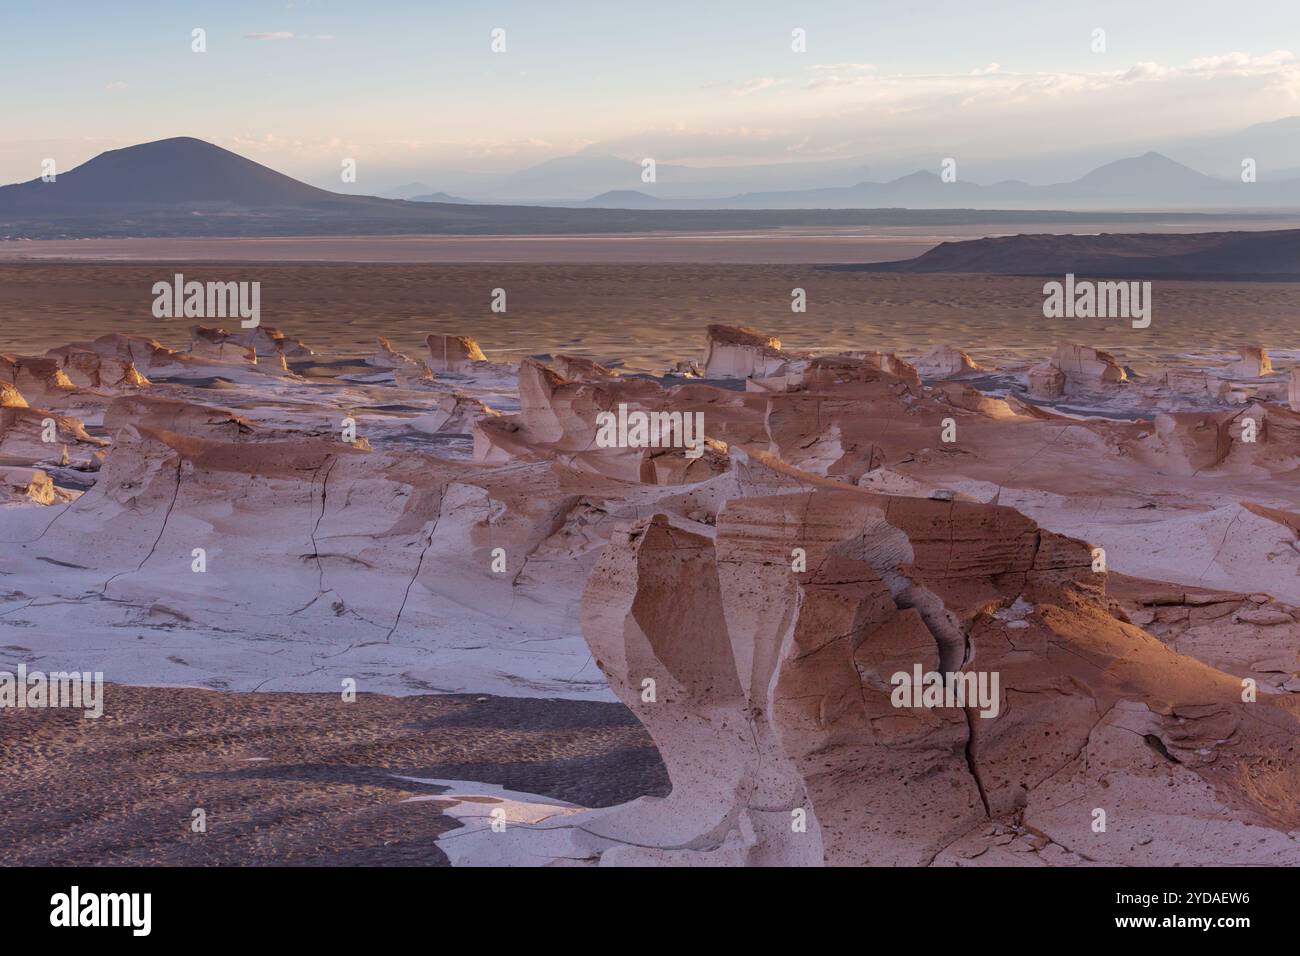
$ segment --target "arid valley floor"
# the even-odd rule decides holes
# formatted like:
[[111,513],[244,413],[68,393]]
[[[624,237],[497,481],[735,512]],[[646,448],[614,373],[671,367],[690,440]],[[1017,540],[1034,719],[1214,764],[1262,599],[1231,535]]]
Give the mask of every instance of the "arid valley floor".
[[[755,326],[780,337],[787,348],[825,352],[869,348],[919,353],[939,343],[960,344],[969,354],[994,361],[1030,357],[1070,340],[1121,352],[1126,360],[1164,362],[1186,355],[1207,357],[1259,342],[1291,348],[1300,282],[1160,281],[1154,321],[1147,330],[1134,330],[1124,321],[1044,320],[1042,278],[992,275],[916,275],[843,271],[813,264],[737,264],[703,260],[694,264],[574,263],[330,263],[0,261],[0,311],[4,320],[3,350],[36,355],[59,343],[117,332],[154,338],[173,348],[189,348],[189,322],[152,317],[150,286],[179,272],[189,280],[260,281],[264,324],[280,328],[336,359],[369,355],[380,335],[399,348],[420,349],[427,333],[472,334],[488,355],[514,361],[531,354],[570,352],[654,374],[701,353],[703,329],[710,323]],[[491,311],[492,289],[507,290],[507,312]],[[806,290],[807,312],[791,312],[791,290]]]
[[[1114,321],[1043,319],[1041,278],[860,273],[802,264],[321,264],[314,263],[0,262],[0,669],[102,671],[108,683],[102,719],[55,711],[0,712],[1,796],[0,863],[792,864],[1009,865],[1300,863],[1300,350],[1296,283],[1159,281],[1149,330]],[[262,327],[154,319],[148,289],[177,271],[189,278],[261,281]],[[1001,675],[996,717],[968,706],[895,707],[890,675],[912,669]],[[702,417],[699,447],[607,447],[597,440],[601,415],[619,408]],[[806,289],[808,312],[791,313],[791,289]],[[489,309],[495,288],[509,294],[504,314]],[[206,811],[207,833],[190,830],[195,808]]]

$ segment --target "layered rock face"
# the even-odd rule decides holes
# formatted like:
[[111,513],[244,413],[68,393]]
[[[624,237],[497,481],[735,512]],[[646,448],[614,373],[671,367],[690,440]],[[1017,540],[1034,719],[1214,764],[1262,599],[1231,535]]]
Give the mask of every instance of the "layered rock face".
[[[583,632],[611,687],[647,727],[663,755],[674,787],[670,797],[575,815],[479,840],[542,858],[619,865],[832,865],[1213,863],[1249,842],[1242,859],[1293,864],[1300,855],[1286,832],[1300,818],[1293,800],[1236,816],[1255,787],[1229,769],[1243,762],[1277,767],[1273,785],[1290,786],[1300,772],[1290,754],[1300,723],[1296,697],[1272,694],[1245,702],[1242,681],[1168,648],[1109,605],[1088,544],[1047,532],[1009,508],[885,497],[817,482],[813,489],[730,500],[718,517],[714,534],[702,534],[661,513],[615,535],[589,579],[583,601]],[[991,691],[981,700],[899,705],[898,677],[918,671],[963,674]],[[1181,802],[1175,822],[1167,817],[1170,788]],[[794,476],[768,472],[748,479],[779,483]],[[1212,849],[1192,836],[1211,831]]]
[[[570,356],[494,364],[465,336],[430,336],[428,364],[382,340],[375,355],[322,359],[282,336],[244,339],[197,330],[188,351],[125,335],[0,360],[0,634],[46,669],[100,669],[110,681],[335,693],[349,679],[363,692],[448,692],[622,700],[653,736],[674,785],[668,798],[512,821],[503,834],[472,822],[446,840],[449,855],[468,863],[1033,865],[1299,862],[1291,834],[1300,826],[1295,741],[1300,670],[1300,418],[1286,401],[1287,371],[1225,379],[1224,366],[1128,372],[1116,357],[1073,346],[1039,366],[983,367],[951,347],[916,358],[866,348],[838,356],[789,353],[759,331],[710,329],[706,365],[727,383],[625,374]],[[1228,390],[1171,388],[1173,372],[1216,380]]]
[[780,340],[747,327],[737,327],[721,325],[709,325],[707,332],[707,340],[704,358],[705,375],[709,378],[738,378],[763,377],[777,374],[789,357],[782,354]]

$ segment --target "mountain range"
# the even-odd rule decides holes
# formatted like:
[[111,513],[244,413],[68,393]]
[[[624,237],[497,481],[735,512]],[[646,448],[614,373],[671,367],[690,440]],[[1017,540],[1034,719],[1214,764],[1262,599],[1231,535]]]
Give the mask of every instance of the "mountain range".
[[[899,202],[950,205],[960,196],[980,207],[990,203],[1017,208],[1069,202],[1072,208],[1131,208],[1131,196],[1150,204],[1142,208],[1267,206],[1277,202],[1297,202],[1294,186],[1275,192],[1273,187],[1288,180],[1300,180],[1300,119],[1299,115],[1221,132],[1147,139],[1140,148],[1093,143],[1085,136],[1032,155],[974,155],[960,145],[876,153],[843,159],[703,167],[659,161],[654,182],[643,183],[641,159],[608,154],[598,146],[509,172],[469,171],[449,168],[410,170],[412,182],[382,193],[390,198],[419,199],[438,192],[488,203],[610,207],[610,202],[631,203],[637,208],[792,208],[817,204],[835,207]],[[1090,175],[1126,155],[1136,161],[1153,152],[1184,168],[1176,173],[1182,188],[1169,183],[1155,193],[1140,187],[1128,193],[1100,194],[1087,190]],[[937,175],[944,156],[957,157],[958,183],[940,183],[933,176],[910,178],[919,171]],[[1258,184],[1241,183],[1242,162],[1248,158],[1256,164]],[[338,177],[336,172],[310,181],[333,189]],[[345,191],[358,192],[359,186],[339,186]],[[1084,180],[1078,190],[1062,188]],[[650,198],[630,197],[631,190]]]
[[[700,209],[836,209],[902,206],[909,208],[1040,209],[1171,209],[1300,207],[1300,177],[1250,183],[1210,177],[1158,153],[1152,152],[1109,162],[1070,182],[1036,186],[1016,179],[984,185],[962,180],[946,181],[936,172],[921,170],[884,182],[863,181],[847,186],[752,192],[709,198],[662,196],[640,189],[610,190],[585,200],[545,204],[577,208]],[[415,196],[419,202],[431,197]]]
[[[337,193],[312,186],[200,139],[177,137],[106,152],[50,181],[35,180],[0,188],[0,238],[159,236],[504,234],[587,233],[917,225],[1133,222],[1213,222],[1208,213],[1095,212],[1098,202],[1135,210],[1176,205],[1213,207],[1215,199],[1248,191],[1251,196],[1274,197],[1257,205],[1272,212],[1289,203],[1300,208],[1300,179],[1279,183],[1235,184],[1207,177],[1155,153],[1107,164],[1070,183],[1042,187],[1009,181],[986,187],[961,181],[946,183],[930,172],[918,172],[883,184],[862,182],[856,186],[741,194],[723,204],[704,200],[680,208],[639,190],[614,191],[568,206],[479,204],[446,193],[424,194],[424,202]],[[1181,199],[1199,195],[1201,203]]]

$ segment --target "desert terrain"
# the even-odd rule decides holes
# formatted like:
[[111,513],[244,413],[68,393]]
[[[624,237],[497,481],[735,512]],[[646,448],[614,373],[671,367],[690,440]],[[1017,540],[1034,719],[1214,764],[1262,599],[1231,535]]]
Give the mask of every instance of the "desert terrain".
[[[66,862],[68,819],[102,862],[849,865],[1298,864],[1300,690],[1300,356],[1286,283],[1159,282],[1152,327],[1043,320],[1040,280],[997,276],[906,276],[775,266],[185,264],[188,277],[262,281],[264,325],[248,330],[153,319],[147,291],[170,263],[15,263],[2,266],[6,339],[0,360],[0,666],[104,672],[104,716],[13,709],[0,716],[0,748],[25,771],[0,785],[23,844],[6,862]],[[890,684],[913,669],[998,678],[989,701],[899,704]],[[692,440],[607,439],[606,422],[630,411],[701,423]],[[509,289],[509,311],[492,316],[487,299],[495,286]],[[809,290],[808,313],[788,312],[793,286]],[[208,810],[207,833],[188,830],[193,809]]]
[[[154,338],[171,347],[188,348],[190,322],[155,319],[151,313],[152,285],[181,271],[189,280],[260,281],[264,324],[284,328],[334,358],[369,354],[378,336],[387,336],[397,348],[418,349],[429,332],[463,334],[469,329],[486,353],[503,359],[565,351],[655,374],[700,351],[700,331],[710,323],[758,326],[800,350],[834,351],[867,348],[920,352],[939,342],[961,343],[976,357],[1006,360],[1052,349],[1059,341],[1080,338],[1097,348],[1120,350],[1127,360],[1161,362],[1261,343],[1284,349],[1293,335],[1299,282],[1158,281],[1151,328],[1136,331],[1123,321],[1043,319],[1042,278],[991,275],[868,273],[789,263],[606,264],[600,263],[334,263],[136,261],[0,261],[0,348],[38,354],[57,343],[117,332]],[[807,291],[807,312],[791,312],[791,290]],[[506,313],[491,312],[492,289],[506,289]]]
[[[436,866],[449,862],[435,840],[457,826],[453,818],[430,812],[429,800],[449,788],[432,780],[496,780],[506,787],[585,806],[613,805],[643,795],[666,796],[667,778],[653,743],[625,707],[614,703],[450,695],[362,696],[346,705],[338,695],[273,693],[248,696],[200,689],[112,686],[112,710],[99,722],[55,710],[0,714],[0,750],[7,765],[6,811],[0,824],[3,864],[37,866],[120,865],[305,865]],[[194,809],[206,811],[210,829],[198,834],[190,826]]]

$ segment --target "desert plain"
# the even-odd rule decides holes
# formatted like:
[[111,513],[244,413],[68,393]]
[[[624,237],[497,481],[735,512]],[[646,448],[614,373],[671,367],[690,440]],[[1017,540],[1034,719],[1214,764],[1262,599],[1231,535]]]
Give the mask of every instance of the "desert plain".
[[[24,772],[4,779],[6,862],[1041,865],[1300,862],[1300,610],[1300,403],[1294,282],[1158,281],[1151,322],[1043,319],[1041,277],[865,274],[816,263],[29,261],[0,263],[0,491],[0,665],[104,672],[106,715],[8,710],[0,714],[0,753]],[[154,319],[149,288],[177,271],[188,279],[261,282],[262,326]],[[996,716],[966,706],[896,707],[890,677],[912,669],[1001,675]],[[606,447],[596,440],[601,415],[617,408],[703,416],[700,447]],[[807,312],[790,310],[794,288],[806,290]],[[193,809],[206,810],[207,831],[191,830]]]

